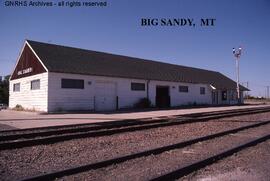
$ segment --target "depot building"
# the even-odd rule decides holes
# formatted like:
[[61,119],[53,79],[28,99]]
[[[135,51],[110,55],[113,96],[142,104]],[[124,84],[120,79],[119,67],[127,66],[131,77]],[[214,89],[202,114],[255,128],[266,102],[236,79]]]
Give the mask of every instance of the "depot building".
[[[20,54],[14,70],[10,78],[9,107],[12,108],[19,105],[26,109],[49,112],[68,110],[85,110],[102,111],[132,108],[143,99],[149,99],[152,107],[174,107],[183,105],[204,104],[212,105],[227,104],[237,104],[236,82],[218,72],[170,64],[148,60],[81,49],[26,40]],[[240,86],[241,96],[241,100],[243,103],[243,91],[247,91],[247,88]]]

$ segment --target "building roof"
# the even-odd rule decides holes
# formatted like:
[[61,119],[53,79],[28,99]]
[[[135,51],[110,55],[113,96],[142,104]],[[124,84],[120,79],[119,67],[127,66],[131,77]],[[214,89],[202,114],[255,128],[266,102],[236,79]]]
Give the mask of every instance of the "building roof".
[[[194,83],[202,83],[211,85],[218,89],[236,89],[236,83],[232,80],[218,72],[195,68],[171,64],[148,60],[137,58],[94,51],[51,44],[27,40],[27,41],[38,56],[49,72],[80,74],[116,77],[152,80],[179,82]],[[242,86],[241,85],[240,90],[249,90]]]

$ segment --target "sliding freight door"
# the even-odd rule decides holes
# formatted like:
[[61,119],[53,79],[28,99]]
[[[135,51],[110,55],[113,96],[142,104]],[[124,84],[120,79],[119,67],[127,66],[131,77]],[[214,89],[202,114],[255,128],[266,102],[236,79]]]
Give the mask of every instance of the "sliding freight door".
[[94,102],[95,100],[95,110],[98,111],[107,111],[116,110],[117,101],[116,94],[116,83],[112,82],[96,82],[95,87],[95,97]]

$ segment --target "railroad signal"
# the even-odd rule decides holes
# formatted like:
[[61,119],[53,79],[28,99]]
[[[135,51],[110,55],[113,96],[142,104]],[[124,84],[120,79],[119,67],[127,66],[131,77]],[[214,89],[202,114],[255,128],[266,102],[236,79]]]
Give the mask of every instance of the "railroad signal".
[[234,47],[233,50],[233,55],[235,56],[236,60],[236,68],[237,80],[236,78],[237,85],[236,89],[237,91],[237,95],[238,103],[240,103],[240,95],[239,80],[239,63],[240,57],[242,53],[242,48],[241,46],[240,46],[237,51]]

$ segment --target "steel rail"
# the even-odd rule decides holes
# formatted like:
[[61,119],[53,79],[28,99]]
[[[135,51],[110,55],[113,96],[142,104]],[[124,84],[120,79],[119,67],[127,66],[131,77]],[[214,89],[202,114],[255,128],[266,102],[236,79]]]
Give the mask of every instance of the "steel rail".
[[[172,126],[176,125],[187,124],[191,123],[208,121],[214,119],[218,119],[222,118],[242,115],[251,114],[257,113],[258,111],[246,111],[248,112],[235,113],[231,113],[214,116],[204,117],[198,117],[200,118],[190,120],[190,119],[180,121],[176,119],[174,119],[160,123],[160,122],[144,125],[137,125],[126,127],[117,127],[114,129],[103,129],[95,131],[81,132],[77,132],[69,134],[53,135],[52,135],[45,137],[40,137],[29,139],[24,140],[20,140],[20,138],[17,139],[19,140],[14,140],[2,142],[0,144],[0,150],[3,150],[19,148],[38,145],[51,144],[63,141],[67,141],[67,140],[84,138],[89,137],[93,137],[106,136],[127,132],[131,132],[162,127]],[[268,110],[260,110],[259,112],[266,111],[270,111]]]
[[151,181],[166,181],[175,180],[180,178],[193,172],[203,168],[214,163],[218,161],[234,154],[246,148],[254,146],[269,139],[270,139],[270,134],[268,134],[256,139],[254,139],[245,143],[229,149],[222,152],[214,155],[202,160],[200,160],[196,162],[178,169],[173,171],[157,177],[150,180]]
[[[142,157],[153,155],[157,155],[170,150],[183,148],[194,144],[200,142],[209,140],[217,138],[242,131],[248,129],[254,128],[265,125],[270,123],[270,119],[269,121],[262,122],[254,124],[233,129],[216,133],[185,141],[170,145],[157,148],[128,155],[98,162],[84,165],[77,167],[62,170],[31,177],[26,178],[21,180],[23,181],[52,180],[62,177],[79,173],[91,170],[99,169],[101,168],[110,166],[110,165],[122,163],[126,161]],[[224,156],[236,151],[243,149],[246,146],[240,145],[225,154],[217,154],[218,156],[213,157],[209,157],[209,159],[212,162],[217,158],[224,155]],[[179,174],[178,170],[171,173],[169,173],[163,176],[154,179],[158,180],[160,179],[165,180],[168,178],[173,178]],[[266,137],[261,140],[269,139],[270,134]],[[192,171],[192,166],[186,170]]]
[[[109,129],[114,128],[125,126],[140,125],[155,123],[160,122],[164,122],[169,119],[175,119],[179,118],[179,117],[175,118],[165,118],[157,120],[139,121],[141,120],[125,120],[110,122],[111,123],[105,122],[107,124],[101,125],[93,126],[93,123],[86,124],[88,123],[77,125],[55,126],[55,127],[40,128],[27,129],[10,131],[11,134],[8,134],[0,135],[0,141],[6,140],[5,141],[14,139],[23,138],[30,138],[36,136],[36,137],[53,135],[54,134],[62,134],[80,132],[88,131],[93,130]],[[226,116],[230,113],[234,113],[238,114],[244,111],[239,112],[233,111],[223,111],[225,112],[211,113],[206,112],[208,113],[198,116],[199,115],[193,116],[191,117],[193,118],[185,117],[180,117],[180,118],[185,119],[189,119],[196,118],[202,119],[206,117],[204,116],[216,116],[213,118],[217,118],[220,116],[226,115]],[[270,111],[269,107],[268,109],[251,110],[253,112],[247,112],[250,113],[257,113]],[[246,112],[250,110],[245,110],[244,112]]]
[[[145,118],[141,119],[128,119],[113,121],[106,122],[90,123],[86,123],[67,125],[62,125],[52,126],[42,127],[32,128],[20,129],[6,130],[0,131],[0,137],[2,133],[6,134],[11,133],[11,134],[15,132],[17,133],[31,131],[42,131],[46,130],[65,129],[71,129],[79,127],[92,126],[97,126],[97,127],[113,125],[123,125],[136,122],[142,122],[140,121],[145,120],[149,121],[150,118]],[[186,118],[184,117],[192,118],[197,118],[202,116],[206,116],[222,114],[238,112],[238,113],[248,111],[263,111],[270,110],[270,105],[269,107],[251,108],[238,109],[221,111],[217,111],[198,113],[194,113],[179,115],[173,115],[176,117]],[[166,116],[163,116],[159,117],[155,117],[160,119],[162,120],[167,119],[169,118]]]

